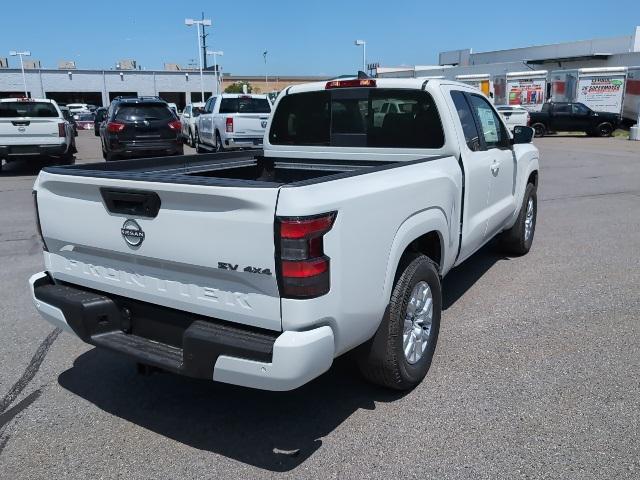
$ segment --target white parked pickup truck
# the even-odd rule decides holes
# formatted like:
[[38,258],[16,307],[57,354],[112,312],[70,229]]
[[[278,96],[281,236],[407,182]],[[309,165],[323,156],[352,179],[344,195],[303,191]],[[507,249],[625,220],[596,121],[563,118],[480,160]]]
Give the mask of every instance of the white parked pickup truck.
[[[428,371],[436,346],[442,309],[441,278],[498,234],[504,251],[521,256],[531,248],[536,224],[536,194],[539,178],[538,150],[531,144],[533,129],[518,126],[512,137],[489,100],[472,87],[451,81],[408,79],[348,79],[290,87],[281,93],[266,131],[264,150],[46,168],[39,175],[34,190],[46,270],[31,277],[30,283],[36,308],[49,322],[72,332],[88,343],[128,355],[140,363],[180,374],[269,390],[293,390],[328,370],[336,357],[352,350],[366,378],[390,388],[409,389],[418,384]],[[374,113],[384,103],[404,104],[402,111],[389,112],[377,127]]]
[[245,94],[221,94],[209,98],[204,106],[204,110],[196,120],[196,131],[195,146],[198,153],[209,151],[217,152],[229,149],[261,147],[271,110],[271,104],[267,95]]
[[63,164],[73,163],[74,159],[73,155],[77,152],[75,145],[75,132],[72,125],[64,118],[63,114],[55,101],[47,99],[19,98],[5,98],[0,100],[0,171],[3,157],[7,162],[28,157],[43,156],[58,156]]

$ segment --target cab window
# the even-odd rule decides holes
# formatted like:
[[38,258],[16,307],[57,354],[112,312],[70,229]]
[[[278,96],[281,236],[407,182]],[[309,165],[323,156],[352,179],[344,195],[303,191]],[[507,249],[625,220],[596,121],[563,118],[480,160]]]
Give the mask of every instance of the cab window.
[[469,97],[472,108],[478,121],[482,136],[487,149],[496,148],[509,148],[509,139],[505,129],[497,114],[485,98],[472,93]]

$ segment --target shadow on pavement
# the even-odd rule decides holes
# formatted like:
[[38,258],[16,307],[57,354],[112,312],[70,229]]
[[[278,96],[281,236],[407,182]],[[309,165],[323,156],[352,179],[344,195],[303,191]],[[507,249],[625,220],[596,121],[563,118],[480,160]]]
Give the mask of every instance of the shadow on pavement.
[[321,440],[359,409],[375,410],[375,402],[388,402],[401,398],[403,394],[368,385],[356,372],[349,358],[338,359],[329,372],[299,389],[289,392],[266,392],[206,381],[196,380],[165,373],[142,376],[135,373],[135,363],[102,349],[92,349],[76,359],[72,368],[62,373],[57,380],[62,387],[94,404],[104,411],[164,436],[192,447],[212,452],[267,470],[281,472],[290,470],[301,464],[323,445]]
[[56,158],[48,158],[44,159],[40,157],[35,157],[33,158],[28,158],[17,160],[12,160],[11,162],[5,163],[0,171],[0,177],[7,177],[24,176],[37,175],[43,167],[47,166],[58,165],[61,159]]
[[496,263],[503,260],[510,260],[500,252],[495,240],[487,244],[459,266],[450,271],[443,280],[442,289],[442,307],[445,311],[452,306]]

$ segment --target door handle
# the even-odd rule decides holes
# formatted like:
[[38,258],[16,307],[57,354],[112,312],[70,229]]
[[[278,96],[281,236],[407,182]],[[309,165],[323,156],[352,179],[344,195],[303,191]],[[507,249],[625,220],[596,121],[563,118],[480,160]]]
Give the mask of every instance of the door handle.
[[498,172],[499,174],[500,164],[496,161],[494,161],[491,166],[491,171],[494,176],[497,176]]

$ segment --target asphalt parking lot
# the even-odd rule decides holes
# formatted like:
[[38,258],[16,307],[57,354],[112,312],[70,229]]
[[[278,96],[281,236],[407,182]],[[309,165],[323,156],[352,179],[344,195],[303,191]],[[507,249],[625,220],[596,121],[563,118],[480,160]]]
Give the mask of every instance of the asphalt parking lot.
[[[542,153],[537,232],[532,251],[523,258],[505,258],[491,244],[444,279],[444,314],[434,363],[425,381],[411,393],[397,394],[368,385],[356,374],[348,358],[340,359],[326,375],[296,391],[285,393],[262,392],[163,374],[139,376],[130,360],[87,346],[69,334],[58,334],[34,312],[27,287],[27,277],[43,268],[33,220],[31,189],[38,168],[24,164],[10,164],[0,176],[0,365],[0,478],[408,478],[532,478],[592,479],[640,478],[640,142],[569,136],[535,140]],[[99,140],[89,131],[78,136],[78,162],[101,160]]]

